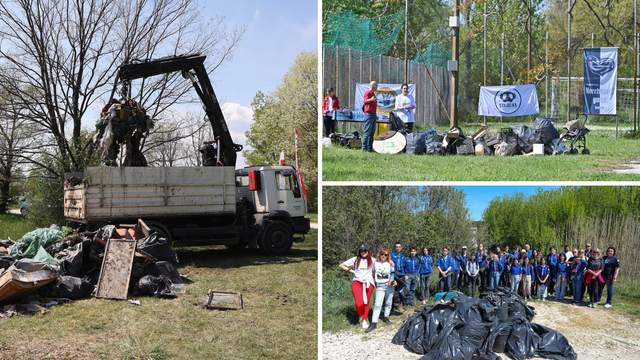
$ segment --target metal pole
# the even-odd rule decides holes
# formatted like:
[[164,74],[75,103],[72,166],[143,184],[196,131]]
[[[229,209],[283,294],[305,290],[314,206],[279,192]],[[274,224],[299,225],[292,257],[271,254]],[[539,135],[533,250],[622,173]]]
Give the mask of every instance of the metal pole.
[[567,122],[571,119],[570,111],[571,112],[570,106],[571,102],[571,18],[572,20],[571,11],[571,0],[568,0],[568,62],[568,80],[567,103]]
[[405,66],[404,83],[408,83],[408,76],[407,78],[408,70],[408,50],[407,52],[408,46],[408,0],[405,0]]
[[504,48],[505,38],[505,34],[503,31],[502,35],[501,54],[501,86],[504,85],[504,80],[503,82],[504,74]]
[[[459,87],[458,81],[459,71],[458,70],[454,71],[451,71],[451,100],[450,123],[451,127],[458,125],[458,103],[457,105],[458,85]],[[452,55],[452,61],[459,62],[459,26],[453,27]],[[460,0],[455,0],[454,5],[454,11],[453,16],[457,18],[459,15],[459,10]]]
[[[487,86],[487,2],[489,1],[485,1],[484,6],[484,86]],[[483,119],[483,124],[486,125],[486,116],[484,116]]]
[[546,58],[545,65],[545,108],[546,116],[549,117],[548,106],[548,68],[547,68],[549,61],[549,54],[548,45],[549,35],[547,31],[545,41],[546,55],[545,60]]
[[340,79],[339,72],[339,48],[340,47],[336,46],[336,80],[335,87],[336,85],[335,92],[336,96],[339,92],[340,91],[339,86],[339,77]]
[[595,36],[593,32],[591,35],[591,47],[593,48],[594,46],[594,42]]
[[[532,60],[531,53],[531,0],[529,0],[528,3],[528,71],[530,75],[531,73]],[[485,10],[486,8],[486,1],[485,3]]]
[[637,87],[638,59],[638,55],[637,24],[637,0],[634,0],[634,23],[633,27],[634,39],[634,132],[636,131],[637,117],[637,104],[638,106],[637,97]]

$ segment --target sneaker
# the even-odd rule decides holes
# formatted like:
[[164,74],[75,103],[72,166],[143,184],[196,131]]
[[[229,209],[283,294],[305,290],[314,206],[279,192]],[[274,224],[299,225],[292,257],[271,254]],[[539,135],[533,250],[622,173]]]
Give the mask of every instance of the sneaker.
[[391,325],[392,323],[389,319],[388,317],[383,317],[381,318],[384,323],[388,325]]
[[363,319],[361,325],[362,323],[362,328],[365,329],[367,329],[369,325],[367,321],[368,320]]
[[607,304],[604,305],[605,308],[609,308],[613,305],[607,303]]
[[359,319],[359,324],[361,325],[363,320],[360,316]]
[[371,323],[371,325],[366,328],[365,333],[367,333],[371,331],[376,329],[377,325],[377,323],[373,322],[375,323]]
[[425,300],[423,300],[422,303],[424,305],[428,302]]
[[597,303],[594,303],[593,308],[597,308]]
[[593,303],[589,303],[588,307],[591,308],[593,308],[593,306],[594,308]]

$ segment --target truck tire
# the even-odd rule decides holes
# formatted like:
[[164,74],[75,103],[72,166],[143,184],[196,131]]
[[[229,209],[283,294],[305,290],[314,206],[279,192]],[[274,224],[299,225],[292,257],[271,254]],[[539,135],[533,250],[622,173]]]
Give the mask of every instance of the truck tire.
[[262,251],[268,255],[284,255],[289,251],[293,243],[293,233],[287,225],[280,221],[269,221],[265,227],[259,244]]
[[151,233],[156,232],[162,237],[166,238],[168,243],[172,245],[172,238],[171,233],[167,227],[163,224],[158,222],[152,221],[146,221],[145,223],[149,228]]

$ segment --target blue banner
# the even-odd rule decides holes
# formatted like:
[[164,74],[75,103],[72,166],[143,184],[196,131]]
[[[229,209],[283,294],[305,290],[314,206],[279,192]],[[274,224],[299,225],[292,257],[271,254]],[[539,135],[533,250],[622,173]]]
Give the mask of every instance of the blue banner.
[[586,114],[599,114],[616,115],[616,110],[617,67],[617,58],[618,48],[584,48],[584,101],[583,112]]
[[533,115],[539,113],[539,106],[536,89],[533,83],[528,85],[483,86],[480,91],[478,111],[478,115],[506,117],[511,116]]

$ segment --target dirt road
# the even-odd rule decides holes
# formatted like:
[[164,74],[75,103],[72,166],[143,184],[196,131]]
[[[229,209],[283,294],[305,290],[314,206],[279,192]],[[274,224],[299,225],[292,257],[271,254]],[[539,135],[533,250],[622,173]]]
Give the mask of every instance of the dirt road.
[[[633,321],[626,317],[618,315],[608,309],[602,308],[592,309],[585,306],[574,306],[552,302],[538,303],[529,304],[535,308],[536,314],[532,322],[540,324],[554,329],[565,335],[580,359],[629,360],[640,360],[640,320]],[[391,343],[391,339],[402,323],[400,316],[392,317],[393,325],[388,327],[381,323],[378,329],[368,334],[355,325],[353,331],[334,334],[327,333],[323,334],[322,348],[322,359],[355,359],[418,359],[423,356],[411,352],[403,347]],[[505,355],[500,353],[502,359],[510,359]]]

